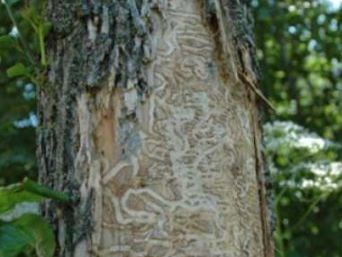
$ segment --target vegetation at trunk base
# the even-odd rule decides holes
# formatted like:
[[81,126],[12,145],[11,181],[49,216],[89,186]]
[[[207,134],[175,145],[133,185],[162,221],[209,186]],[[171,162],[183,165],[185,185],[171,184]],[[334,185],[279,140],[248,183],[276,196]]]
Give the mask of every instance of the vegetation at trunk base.
[[48,198],[57,200],[63,203],[71,202],[71,198],[67,195],[63,193],[54,191],[27,178],[20,183],[14,184],[4,187],[0,187],[0,257],[14,257],[20,254],[25,254],[25,256],[53,257],[55,249],[55,237],[51,228],[47,221],[38,214],[38,203]]
[[[257,51],[263,75],[262,80],[263,92],[276,108],[276,114],[268,114],[264,131],[265,151],[269,163],[274,196],[276,255],[280,257],[338,257],[342,254],[339,240],[342,236],[342,224],[339,218],[342,204],[341,175],[341,145],[342,139],[341,86],[341,9],[336,6],[332,8],[328,1],[298,1],[286,0],[276,1],[254,0],[248,2],[253,12]],[[41,20],[44,11],[35,9],[40,1],[13,1],[6,1],[18,25],[14,27],[5,5],[0,6],[0,182],[3,186],[0,191],[0,210],[1,214],[0,233],[0,256],[14,256],[23,250],[27,256],[51,256],[54,248],[54,238],[45,221],[31,212],[38,212],[36,203],[42,201],[46,196],[23,190],[21,182],[26,175],[36,180],[35,141],[34,132],[37,125],[36,110],[36,84],[45,84],[47,61],[43,38],[51,25]],[[22,208],[26,214],[20,217],[16,213],[21,213]],[[207,5],[211,11],[213,5]],[[20,183],[10,186],[6,186],[12,183]],[[12,206],[8,205],[8,198]]]

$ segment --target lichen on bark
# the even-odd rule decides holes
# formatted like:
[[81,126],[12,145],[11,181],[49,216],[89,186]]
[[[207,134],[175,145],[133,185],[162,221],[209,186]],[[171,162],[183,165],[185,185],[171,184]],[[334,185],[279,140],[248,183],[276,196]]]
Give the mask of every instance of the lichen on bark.
[[115,86],[125,88],[131,80],[143,95],[146,89],[146,78],[142,68],[145,63],[150,62],[153,58],[153,54],[151,51],[151,40],[150,35],[152,28],[152,24],[150,20],[150,13],[152,8],[157,8],[157,4],[153,1],[119,0],[115,1],[76,1],[72,2],[64,1],[49,1],[48,7],[49,13],[49,19],[52,23],[53,28],[50,37],[49,45],[57,45],[57,43],[62,41],[68,44],[68,51],[72,52],[72,64],[78,68],[79,73],[76,75],[78,83],[78,88],[81,90],[87,87],[100,87],[110,74],[114,75]]

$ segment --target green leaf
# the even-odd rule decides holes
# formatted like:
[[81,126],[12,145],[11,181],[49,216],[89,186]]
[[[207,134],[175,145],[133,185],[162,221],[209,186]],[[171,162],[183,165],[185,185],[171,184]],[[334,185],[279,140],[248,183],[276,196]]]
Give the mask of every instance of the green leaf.
[[37,215],[31,214],[25,214],[19,218],[9,223],[4,223],[0,225],[0,257],[13,257],[20,253],[25,249],[30,248],[34,249],[38,257],[52,257],[54,253],[55,249],[55,240],[54,235],[50,226],[43,218]]
[[0,227],[0,257],[13,257],[18,255],[29,243],[32,239],[15,225],[9,223],[7,224],[1,224]]
[[29,192],[24,190],[21,184],[15,184],[5,187],[0,187],[0,213],[3,213],[11,209],[17,204],[23,202],[38,202],[44,199],[44,197],[38,194]]
[[63,202],[67,202],[72,201],[72,198],[68,195],[62,192],[55,191],[46,186],[37,183],[25,177],[22,183],[15,184],[5,187],[0,187],[0,214],[5,212],[13,208],[16,204],[24,202],[38,202],[48,198],[56,200]]
[[68,202],[72,201],[72,197],[71,197],[67,194],[62,192],[56,191],[44,185],[39,184],[33,181],[28,178],[24,178],[23,182],[22,183],[23,188],[27,191],[48,198],[64,202]]
[[7,49],[12,47],[15,46],[16,40],[9,35],[2,35],[4,36],[0,36],[0,49]]
[[11,78],[21,76],[29,76],[30,73],[28,68],[21,63],[18,63],[8,69],[7,70],[7,76]]
[[36,253],[39,257],[52,257],[54,253],[55,249],[55,240],[53,232],[49,224],[41,217],[37,215],[31,214],[25,214],[16,220],[12,222],[15,226],[19,228],[23,233],[32,239],[30,242],[30,246],[35,249]]
[[45,37],[51,29],[52,27],[52,23],[50,22],[45,22],[42,24],[43,28],[43,36]]

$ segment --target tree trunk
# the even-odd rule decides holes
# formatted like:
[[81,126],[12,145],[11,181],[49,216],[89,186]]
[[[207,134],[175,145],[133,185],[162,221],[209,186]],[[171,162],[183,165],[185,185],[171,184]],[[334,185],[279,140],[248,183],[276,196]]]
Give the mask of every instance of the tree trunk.
[[258,81],[253,56],[253,40],[248,27],[246,7],[237,0],[123,0],[54,1],[50,0],[47,7],[48,15],[54,27],[48,42],[49,69],[47,83],[39,91],[39,105],[38,156],[41,181],[53,188],[73,194],[75,201],[68,205],[48,203],[42,209],[55,225],[58,242],[57,256],[85,257],[90,256],[145,257],[238,257],[242,256],[269,257],[273,256],[265,193],[257,101],[260,95],[254,85]]

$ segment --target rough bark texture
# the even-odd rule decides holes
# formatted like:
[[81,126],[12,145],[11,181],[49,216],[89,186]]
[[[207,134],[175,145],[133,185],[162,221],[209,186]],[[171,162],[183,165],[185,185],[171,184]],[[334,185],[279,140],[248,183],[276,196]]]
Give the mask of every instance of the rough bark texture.
[[249,31],[245,6],[237,0],[116,0],[64,1],[50,0],[47,7],[53,28],[48,44],[50,68],[47,85],[39,91],[39,108],[38,155],[41,181],[57,189],[73,194],[76,200],[72,205],[56,206],[51,203],[44,206],[44,212],[53,221],[58,237],[58,256],[86,257],[90,256],[171,257],[237,257],[242,256],[273,257],[266,200],[257,105],[256,83],[258,78],[253,57],[253,40]]

